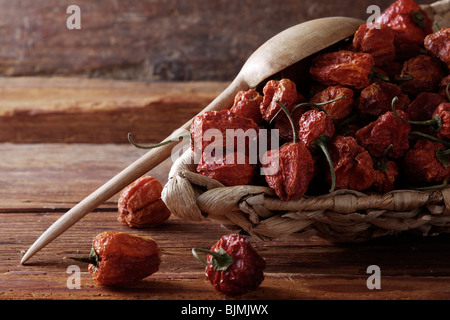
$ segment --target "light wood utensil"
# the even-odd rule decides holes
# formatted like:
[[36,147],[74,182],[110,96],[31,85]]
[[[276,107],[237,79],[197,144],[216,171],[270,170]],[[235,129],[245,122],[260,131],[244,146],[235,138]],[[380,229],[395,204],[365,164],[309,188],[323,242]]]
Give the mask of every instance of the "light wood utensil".
[[[339,17],[327,17],[302,23],[287,29],[270,39],[255,51],[249,58],[231,84],[199,114],[211,110],[219,111],[231,107],[235,96],[238,91],[255,87],[266,79],[301,60],[334,44],[353,35],[357,29],[364,21],[355,18]],[[152,149],[127,167],[63,215],[40,236],[25,253],[21,261],[22,264],[87,214],[92,211],[134,181],[158,165],[169,157],[173,148],[178,142],[172,142],[156,149]],[[176,140],[190,128],[191,119],[169,136],[166,140]]]

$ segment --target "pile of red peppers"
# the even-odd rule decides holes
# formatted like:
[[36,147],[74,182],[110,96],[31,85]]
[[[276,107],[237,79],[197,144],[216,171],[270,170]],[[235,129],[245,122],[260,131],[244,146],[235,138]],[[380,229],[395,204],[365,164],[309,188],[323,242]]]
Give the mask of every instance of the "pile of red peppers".
[[[281,200],[296,200],[304,195],[318,195],[340,189],[385,193],[397,188],[431,188],[445,186],[450,176],[449,156],[450,118],[449,72],[450,64],[450,28],[439,28],[413,0],[397,0],[378,17],[374,23],[361,25],[352,38],[345,42],[335,51],[317,53],[310,61],[308,86],[298,84],[281,74],[257,88],[239,92],[229,109],[218,112],[207,112],[194,118],[191,128],[191,146],[199,161],[197,171],[201,174],[218,180],[227,186],[247,184],[266,185],[272,188]],[[256,164],[251,162],[248,149],[240,150],[227,142],[222,145],[226,151],[218,158],[205,147],[214,141],[205,142],[204,135],[211,127],[225,134],[228,129],[257,130],[257,137],[248,137],[244,145],[248,147],[252,139],[267,139],[267,132],[277,130],[280,144],[268,148]],[[226,162],[226,159],[237,159],[240,154],[241,161]]]

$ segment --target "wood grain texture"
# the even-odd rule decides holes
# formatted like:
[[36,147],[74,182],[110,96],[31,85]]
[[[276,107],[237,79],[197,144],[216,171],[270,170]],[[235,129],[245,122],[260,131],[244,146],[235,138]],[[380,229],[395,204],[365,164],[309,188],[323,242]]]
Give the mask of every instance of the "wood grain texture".
[[[231,81],[251,53],[270,37],[287,28],[308,20],[330,16],[347,16],[365,20],[371,15],[366,12],[369,5],[377,5],[383,10],[389,6],[391,0],[336,1],[324,0],[307,0],[303,1],[287,0],[282,2],[265,0],[256,2],[251,0],[237,1],[220,0],[216,1],[197,0],[189,1],[146,0],[116,1],[103,0],[97,1],[79,0],[73,3],[50,0],[44,2],[0,0],[0,7],[0,74],[9,76],[54,74],[65,75],[81,74],[96,77],[157,81],[164,80],[176,81],[197,80]],[[77,4],[81,10],[81,30],[68,30],[65,24],[69,16],[65,11],[70,4]],[[434,2],[429,0],[420,0],[424,4]]]
[[[291,236],[268,242],[262,242],[251,239],[254,246],[267,262],[264,282],[258,289],[242,296],[230,298],[216,292],[205,278],[203,266],[191,256],[191,247],[208,248],[224,234],[233,232],[211,221],[195,223],[171,217],[166,224],[158,228],[134,229],[118,222],[115,196],[99,210],[90,213],[37,254],[25,266],[19,263],[24,251],[44,230],[64,213],[64,209],[71,206],[90,188],[102,183],[106,176],[112,175],[137,154],[129,152],[128,146],[104,144],[0,144],[0,155],[10,155],[1,159],[7,163],[0,171],[1,199],[7,199],[0,211],[0,300],[58,299],[71,300],[126,300],[130,299],[167,300],[266,300],[341,299],[348,300],[374,299],[432,299],[443,300],[448,299],[450,292],[448,269],[450,258],[448,254],[450,241],[447,235],[426,238],[405,234],[361,244],[337,244],[318,238],[299,239]],[[86,265],[62,259],[66,256],[89,253],[92,237],[105,230],[115,230],[154,238],[165,252],[158,272],[135,285],[127,288],[109,288],[97,285],[92,280]],[[369,290],[365,284],[369,276],[366,271],[369,265],[378,265],[381,270],[381,290]],[[68,289],[67,281],[70,274],[66,273],[68,266],[76,264],[81,269],[81,289]],[[170,165],[161,165],[151,173],[164,181]]]
[[139,81],[126,81],[91,79],[67,77],[2,77],[0,81],[0,142],[16,142],[21,143],[42,142],[99,143],[128,143],[127,135],[130,131],[137,142],[158,142],[165,138],[209,104],[229,84],[225,82],[161,82],[151,83]]

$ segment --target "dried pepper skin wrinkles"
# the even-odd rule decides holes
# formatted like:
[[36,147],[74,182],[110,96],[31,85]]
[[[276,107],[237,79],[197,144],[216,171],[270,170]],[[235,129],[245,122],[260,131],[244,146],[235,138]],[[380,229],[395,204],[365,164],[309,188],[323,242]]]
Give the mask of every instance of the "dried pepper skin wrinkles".
[[288,79],[284,78],[280,80],[271,80],[266,83],[263,89],[263,100],[260,106],[260,111],[262,116],[265,121],[269,122],[273,120],[275,116],[280,110],[280,108],[276,101],[283,103],[288,109],[290,112],[300,97],[297,92],[296,84],[292,81]]
[[[254,177],[255,171],[254,165],[250,164],[250,160],[246,155],[236,152],[229,155],[224,155],[222,159],[216,159],[212,156],[209,160],[204,158],[209,156],[204,154],[200,162],[197,167],[197,172],[220,182],[226,186],[247,185],[252,183]],[[241,156],[245,160],[241,161]],[[229,159],[230,155],[233,159]]]
[[437,149],[444,148],[444,147],[441,143],[424,139],[419,139],[409,151],[406,154],[403,160],[403,166],[405,173],[410,181],[418,184],[431,183],[435,184],[444,182],[446,180],[450,177],[450,166],[446,167],[440,162],[436,155]]
[[412,95],[416,95],[422,92],[436,92],[443,75],[442,69],[439,62],[427,55],[418,55],[404,62],[401,74],[403,76],[411,76],[413,79],[402,82],[401,87],[404,92]]
[[[288,118],[284,116],[283,117],[279,116],[277,118],[276,116],[276,121],[274,127],[274,129],[278,130],[278,132],[280,139],[287,142],[293,140],[293,132]],[[295,129],[298,130],[298,126],[300,118],[302,117],[303,113],[309,110],[309,108],[305,106],[306,107],[301,107],[296,109],[292,114],[292,118],[294,122],[295,126]]]
[[393,190],[395,186],[395,183],[399,175],[399,167],[397,163],[393,161],[387,161],[387,168],[383,169],[376,169],[373,182],[370,189],[380,193],[386,193]]
[[409,96],[403,93],[399,85],[387,82],[379,81],[380,82],[375,82],[362,90],[358,99],[357,107],[362,117],[370,121],[374,121],[383,114],[391,110],[392,100],[396,97],[399,99],[395,107],[399,110],[404,110],[409,105],[410,101]]
[[246,91],[240,91],[236,94],[233,105],[230,110],[234,113],[238,114],[244,117],[252,119],[257,125],[261,125],[264,121],[261,114],[260,109],[260,105],[263,101],[263,97],[254,89],[250,89]]
[[394,34],[391,28],[383,24],[380,24],[376,26],[371,26],[363,23],[354,34],[353,43],[353,48],[357,51],[371,54],[374,58],[374,64],[377,66],[385,66],[393,62],[395,57]]
[[[249,130],[253,130],[257,134],[259,129],[256,123],[252,119],[246,118],[229,110],[224,110],[220,111],[208,111],[193,118],[190,132],[192,140],[191,147],[195,154],[200,157],[207,146],[211,143],[216,143],[212,137],[210,142],[204,136],[205,132],[211,129],[215,129],[220,132],[222,141],[223,153],[224,155],[226,149],[230,149],[238,145],[236,140],[243,139],[248,129]],[[238,135],[234,141],[227,141],[226,136],[226,129],[236,130],[242,128],[244,136]],[[249,138],[256,141],[258,135],[254,135]],[[247,150],[250,142],[248,139],[245,145]]]
[[313,143],[319,139],[323,134],[330,138],[334,136],[335,130],[333,119],[329,115],[322,111],[313,110],[309,110],[303,114],[299,122],[299,140],[310,150],[314,148]]
[[394,37],[394,43],[396,51],[396,58],[406,58],[417,55],[423,43],[425,36],[432,32],[432,21],[422,9],[412,0],[397,0],[389,7],[376,19],[376,23],[387,25],[393,31]]
[[156,242],[150,238],[145,238],[120,232],[107,231],[99,234],[93,239],[92,249],[95,254],[97,262],[89,265],[88,269],[91,274],[94,281],[99,284],[109,286],[127,286],[135,283],[145,278],[158,271],[161,261],[160,255],[161,251]]
[[352,113],[354,104],[355,102],[353,98],[354,96],[354,91],[349,88],[341,86],[330,86],[315,94],[310,100],[311,103],[321,103],[332,100],[345,95],[343,99],[323,105],[322,107],[331,117],[337,121],[341,120],[348,116]]
[[[368,150],[371,155],[375,157],[381,157],[386,149],[392,144],[392,147],[388,154],[390,157],[397,158],[402,157],[409,148],[409,140],[408,138],[411,131],[411,125],[397,117],[394,112],[388,111],[377,119],[377,120],[370,123],[356,132],[356,139],[359,144]],[[399,109],[398,113],[402,118],[406,119],[408,115]]]
[[424,47],[435,57],[441,60],[446,66],[450,71],[450,28],[442,28],[442,29],[434,33],[427,35],[424,40]]
[[440,95],[440,94],[432,92],[422,92],[410,103],[405,111],[407,114],[409,119],[415,121],[424,121],[432,118],[434,113],[436,109],[441,103],[445,102],[445,98]]
[[303,114],[299,122],[299,126],[298,135],[300,142],[304,144],[313,154],[316,154],[318,148],[325,156],[330,170],[331,184],[329,192],[333,192],[335,188],[335,175],[332,160],[331,160],[327,146],[328,141],[335,135],[335,129],[334,122],[331,116],[325,112],[312,109]]
[[[267,183],[275,192],[281,200],[286,201],[297,199],[305,194],[314,175],[314,160],[310,152],[304,144],[296,142],[290,142],[283,145],[280,149],[270,150],[263,156],[264,162],[263,171],[271,173],[275,171],[275,174],[266,174],[265,177]],[[275,170],[272,166],[278,164],[278,170]]]
[[262,256],[258,254],[249,241],[241,235],[234,234],[224,236],[209,250],[212,252],[218,252],[222,249],[232,259],[232,263],[224,270],[218,270],[219,268],[213,264],[213,255],[208,255],[207,261],[208,265],[206,266],[205,273],[215,290],[230,296],[234,296],[241,295],[254,290],[264,281],[264,270],[266,266],[266,262]]
[[436,109],[433,115],[433,117],[439,117],[440,121],[440,127],[436,133],[437,137],[441,139],[450,139],[450,102],[444,102],[439,105]]
[[356,140],[350,136],[335,136],[328,145],[329,150],[334,166],[336,178],[336,189],[350,189],[360,191],[367,189],[372,185],[375,175],[375,170],[373,167],[373,161],[370,155],[362,146],[358,145]]
[[354,52],[346,50],[341,50],[341,51],[322,54],[314,58],[310,68],[310,72],[314,80],[328,86],[337,85],[348,86],[355,89],[362,89],[368,86],[371,83],[369,78],[374,64],[374,59],[369,53]]
[[118,212],[119,214],[118,221],[125,223],[131,227],[145,228],[146,227],[155,227],[161,225],[170,217],[171,213],[161,198],[162,184],[154,177],[146,175],[138,179],[123,190],[120,195],[118,202]]

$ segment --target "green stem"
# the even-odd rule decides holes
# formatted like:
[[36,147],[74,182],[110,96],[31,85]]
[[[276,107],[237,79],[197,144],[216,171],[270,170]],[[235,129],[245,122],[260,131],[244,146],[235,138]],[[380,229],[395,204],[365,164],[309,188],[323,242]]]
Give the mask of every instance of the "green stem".
[[390,144],[379,158],[375,159],[374,160],[374,168],[383,172],[385,172],[387,169],[388,171],[388,163],[387,156],[389,152],[393,147],[393,144]]
[[[291,113],[283,103],[278,100],[276,100],[276,102],[280,107],[282,111],[284,111],[291,125],[293,133],[293,141],[295,144],[298,140],[298,136],[293,119]],[[275,115],[274,119],[276,117]]]
[[154,145],[144,146],[136,143],[131,137],[131,133],[128,133],[128,139],[131,144],[136,147],[142,149],[151,149],[165,145],[170,144],[170,143],[179,141],[184,138],[190,137],[190,135],[183,135],[178,137],[177,139],[164,141],[160,143]]
[[448,183],[447,178],[442,184],[430,186],[424,187],[418,187],[412,189],[423,191],[428,190],[430,190],[439,189],[447,187]]
[[440,139],[436,137],[422,132],[417,131],[413,131],[409,134],[419,136],[435,142],[438,142],[442,144],[447,147],[450,147],[450,142]]
[[436,151],[436,157],[441,163],[444,167],[446,167],[450,166],[450,163],[448,158],[450,155],[450,149],[438,148]]
[[69,259],[85,263],[89,263],[94,265],[96,268],[98,265],[98,263],[99,259],[97,254],[94,249],[95,248],[92,248],[90,253],[89,256],[73,257],[65,257],[62,259]]
[[[328,115],[331,116],[327,110],[322,107],[323,106],[337,101],[346,98],[346,94],[342,94],[342,95],[334,99],[327,101],[319,103],[306,102],[298,104],[292,109],[291,114],[292,114],[298,109],[302,107],[314,107],[324,112]],[[272,123],[276,118],[282,110],[279,110],[275,115],[268,123]],[[276,100],[278,101],[277,103],[280,101]]]
[[372,83],[378,81],[390,82],[391,81],[389,77],[382,74],[381,73],[376,71],[374,67],[372,67],[369,75],[369,79],[370,83]]
[[214,269],[214,270],[221,271],[225,271],[233,262],[233,261],[232,257],[228,254],[226,252],[223,248],[221,248],[216,252],[209,250],[201,248],[193,248],[192,253],[194,257],[205,265],[208,266],[209,264],[206,260],[199,256],[198,252],[205,253],[212,256],[212,260],[211,262]]
[[411,13],[410,11],[413,20],[416,25],[423,30],[426,28],[426,20],[424,14],[419,10],[417,11],[411,10]]
[[315,107],[329,115],[328,110],[327,112],[324,108],[320,107],[346,98],[346,96],[347,95],[343,94],[342,95],[334,99],[319,103],[313,103],[309,102],[301,103],[295,106],[292,111],[293,112],[299,108],[304,107]]
[[393,79],[392,79],[389,81],[395,84],[401,83],[401,82],[413,80],[414,78],[413,76],[406,74],[407,75],[402,75]]
[[440,116],[436,114],[433,118],[428,120],[422,121],[415,121],[402,118],[398,113],[395,106],[396,105],[398,101],[398,97],[397,96],[393,98],[391,105],[393,111],[396,116],[401,120],[408,123],[415,125],[427,125],[431,126],[434,132],[435,132],[439,131],[442,127],[442,120]]
[[330,137],[325,134],[322,134],[317,140],[312,143],[313,146],[316,146],[320,148],[324,154],[327,161],[329,165],[331,177],[331,186],[329,192],[334,192],[335,188],[336,180],[335,172],[333,163],[327,147],[327,142],[329,141]]

